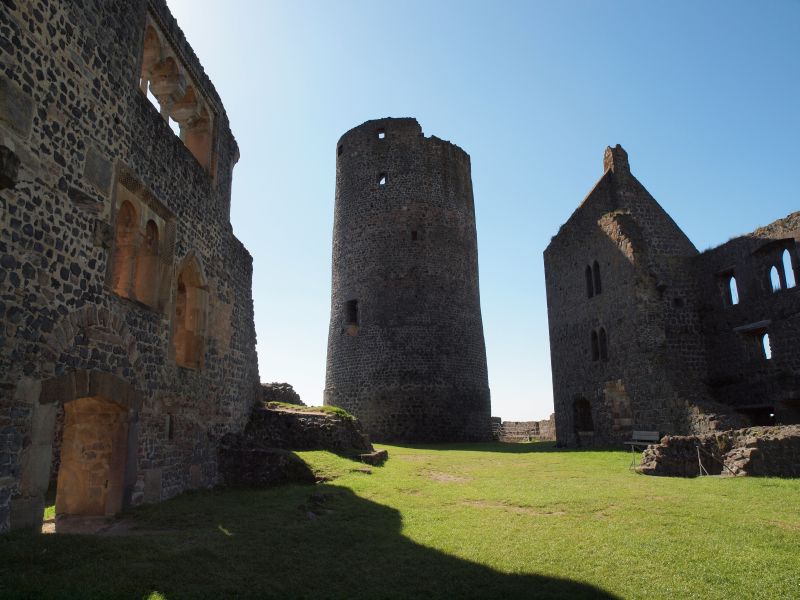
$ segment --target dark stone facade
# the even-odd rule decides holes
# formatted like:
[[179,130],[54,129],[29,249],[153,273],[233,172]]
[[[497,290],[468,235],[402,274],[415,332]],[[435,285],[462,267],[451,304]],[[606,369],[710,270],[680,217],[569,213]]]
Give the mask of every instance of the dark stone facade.
[[382,441],[465,441],[490,439],[490,399],[479,295],[476,229],[469,156],[457,146],[435,137],[425,137],[417,120],[388,118],[366,122],[344,134],[337,143],[336,192],[333,242],[332,297],[324,403],[342,407],[359,418],[372,439]]
[[[799,275],[800,212],[701,254],[630,171],[626,152],[619,146],[605,150],[603,176],[544,251],[557,438],[564,445],[607,445],[623,443],[634,430],[658,431],[662,434],[701,433],[756,424],[797,423],[800,416],[800,288],[791,284],[792,274]],[[774,291],[769,278],[772,266],[781,289]],[[730,291],[730,277],[735,277],[739,295]],[[765,350],[764,334],[768,335],[771,357]]]
[[[106,515],[122,506],[165,499],[187,489],[214,485],[217,480],[217,444],[223,434],[243,428],[259,390],[251,291],[252,258],[230,229],[229,215],[232,171],[239,154],[221,101],[163,0],[50,1],[4,3],[0,13],[0,145],[3,150],[3,169],[18,160],[14,183],[0,188],[0,531],[40,524],[43,495],[49,483],[56,429],[64,426],[63,408],[87,397],[95,399],[67,417],[81,426],[65,438],[103,434],[86,423],[109,421],[121,434],[96,443],[110,451],[106,485],[116,497],[105,503]],[[148,81],[164,115],[145,97]],[[171,131],[166,116],[180,123],[183,140]],[[86,413],[99,405],[102,413]]]

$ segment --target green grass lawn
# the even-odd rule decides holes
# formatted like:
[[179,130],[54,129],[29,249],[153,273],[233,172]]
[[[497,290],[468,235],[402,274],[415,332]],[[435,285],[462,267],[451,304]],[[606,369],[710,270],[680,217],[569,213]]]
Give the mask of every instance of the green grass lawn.
[[329,482],[312,486],[287,486],[259,491],[189,493],[159,505],[139,508],[126,515],[136,526],[125,536],[39,535],[21,532],[0,537],[0,598],[255,598],[595,598],[800,598],[800,480],[741,478],[676,479],[641,476],[628,471],[629,455],[623,452],[556,451],[547,444],[482,444],[428,447],[388,447],[391,459],[382,467],[370,467],[324,452],[297,453]]

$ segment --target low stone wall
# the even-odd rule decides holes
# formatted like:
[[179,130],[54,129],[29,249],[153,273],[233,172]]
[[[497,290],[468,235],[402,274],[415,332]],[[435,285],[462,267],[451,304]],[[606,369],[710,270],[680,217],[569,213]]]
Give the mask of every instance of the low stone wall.
[[326,412],[311,412],[301,409],[256,407],[242,434],[229,434],[223,437],[219,452],[219,471],[221,484],[231,486],[260,486],[291,482],[304,483],[314,482],[314,475],[301,459],[290,450],[314,450],[323,449],[358,458],[371,464],[379,464],[387,458],[386,451],[375,451],[357,420]]
[[700,475],[700,461],[710,476],[720,474],[761,476],[800,477],[800,425],[757,427],[691,436],[665,436],[659,444],[651,445],[644,451],[641,464],[637,469],[640,473],[651,475],[693,477]]
[[311,412],[281,408],[277,409],[257,407],[253,411],[249,421],[240,437],[240,446],[280,448],[290,450],[310,450],[323,449],[341,453],[354,454],[373,452],[373,447],[357,420],[325,412]]
[[492,428],[493,438],[498,441],[509,443],[520,443],[534,441],[555,441],[555,416],[551,414],[550,419],[538,421],[521,422],[501,421],[501,419],[496,417],[492,417]]

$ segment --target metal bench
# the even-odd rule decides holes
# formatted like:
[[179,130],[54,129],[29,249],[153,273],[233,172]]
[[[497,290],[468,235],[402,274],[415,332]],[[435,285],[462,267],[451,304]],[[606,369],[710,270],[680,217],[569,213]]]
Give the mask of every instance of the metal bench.
[[629,445],[631,449],[632,457],[630,468],[635,468],[637,465],[637,457],[636,448],[646,448],[647,446],[660,441],[660,435],[658,431],[641,431],[633,430],[631,440],[625,442],[625,445]]

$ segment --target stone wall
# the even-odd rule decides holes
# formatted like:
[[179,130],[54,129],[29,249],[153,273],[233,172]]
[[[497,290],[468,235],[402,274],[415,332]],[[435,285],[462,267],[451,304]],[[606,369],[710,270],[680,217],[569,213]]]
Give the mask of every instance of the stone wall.
[[555,441],[555,415],[546,420],[525,422],[515,422],[503,421],[496,426],[495,439],[501,442],[512,443],[539,441]]
[[644,451],[641,463],[637,469],[641,473],[651,475],[694,477],[701,474],[700,465],[704,468],[703,474],[718,475],[741,475],[787,477],[800,477],[800,426],[757,427],[726,431],[696,436],[665,436],[659,444],[650,446]]
[[[626,152],[619,146],[605,150],[603,176],[544,251],[554,397],[558,441],[565,445],[602,446],[622,444],[634,430],[659,431],[662,435],[709,431],[747,425],[754,416],[768,422],[800,423],[800,320],[800,290],[781,269],[782,288],[775,293],[769,287],[769,269],[778,264],[784,251],[798,275],[797,242],[800,238],[800,212],[701,254],[631,172]],[[732,303],[726,289],[728,277],[735,273],[742,287],[739,303]],[[768,360],[759,341],[768,332],[773,356]]]
[[[238,149],[219,98],[163,0],[5,2],[0,18],[0,139],[5,174],[9,152],[19,163],[14,178],[4,176],[0,188],[0,517],[0,531],[40,523],[39,504],[49,483],[58,406],[86,397],[100,397],[126,409],[130,433],[121,451],[125,456],[123,504],[158,501],[193,487],[214,485],[217,475],[216,447],[220,436],[243,427],[254,401],[258,382],[251,290],[252,258],[232,233],[229,219],[231,180]],[[171,130],[167,116],[181,124],[184,142]],[[161,103],[157,108],[144,94],[148,86]]]
[[385,461],[387,454],[385,450],[376,452],[357,420],[351,417],[309,409],[270,408],[255,407],[244,431],[238,434],[228,434],[223,438],[219,452],[221,483],[230,486],[264,486],[290,482],[309,483],[315,480],[314,475],[304,462],[290,451],[295,450],[327,450],[375,464]]
[[293,386],[287,383],[261,383],[261,403],[272,402],[279,402],[297,405],[304,406],[299,394],[294,390]]
[[457,146],[435,137],[425,137],[416,119],[384,119],[369,121],[342,135],[336,147],[336,196],[334,220],[331,319],[329,329],[325,403],[342,407],[359,418],[373,439],[385,441],[473,441],[490,439],[490,400],[479,293],[476,229],[469,156]]
[[374,450],[359,422],[355,419],[327,412],[317,412],[312,409],[293,410],[286,408],[269,408],[255,407],[245,428],[241,434],[230,434],[225,441],[229,446],[234,438],[238,445],[253,447],[267,447],[291,450],[328,450],[349,454],[369,453]]

